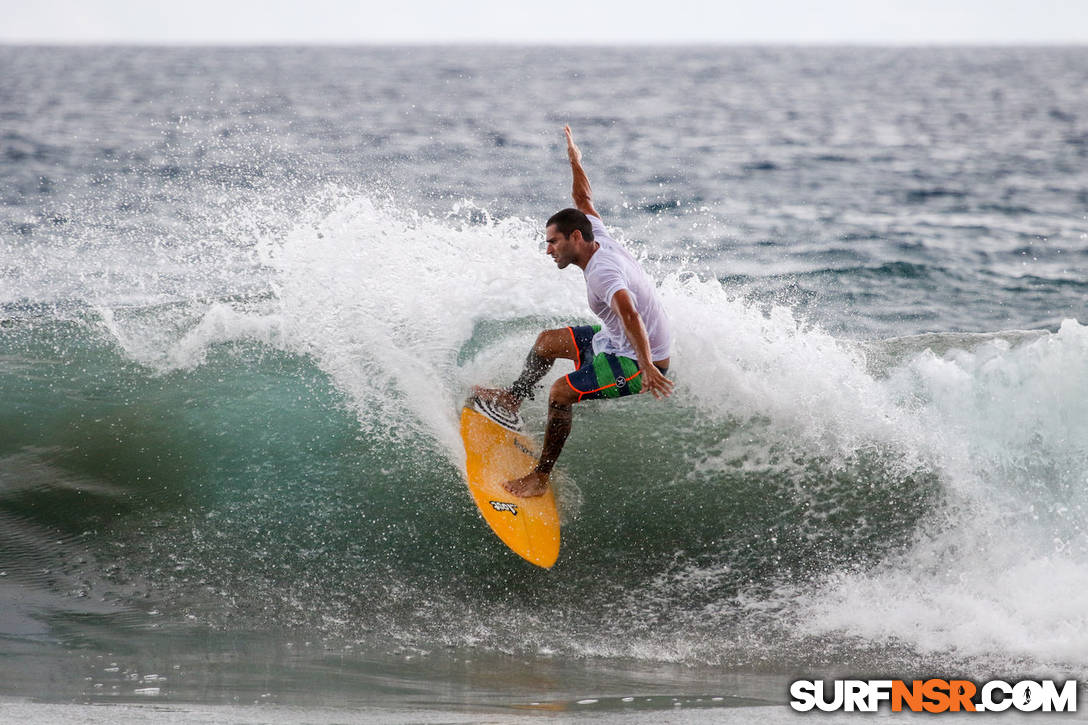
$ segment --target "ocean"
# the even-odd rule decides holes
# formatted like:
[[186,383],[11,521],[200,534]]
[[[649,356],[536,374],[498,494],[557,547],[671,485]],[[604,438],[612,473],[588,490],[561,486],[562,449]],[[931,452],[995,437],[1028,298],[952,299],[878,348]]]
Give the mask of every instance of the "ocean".
[[[346,47],[210,48],[0,46],[0,721],[37,722],[525,722],[790,722],[789,682],[833,678],[1088,679],[1088,94],[1088,48]],[[473,384],[510,384],[540,329],[593,322],[578,269],[559,271],[543,251],[543,220],[571,202],[563,124],[573,127],[603,220],[654,276],[674,330],[673,397],[582,403],[557,472],[564,542],[555,568],[539,570],[505,549],[480,518],[464,486],[457,410]],[[522,411],[538,436],[547,412],[541,395]]]

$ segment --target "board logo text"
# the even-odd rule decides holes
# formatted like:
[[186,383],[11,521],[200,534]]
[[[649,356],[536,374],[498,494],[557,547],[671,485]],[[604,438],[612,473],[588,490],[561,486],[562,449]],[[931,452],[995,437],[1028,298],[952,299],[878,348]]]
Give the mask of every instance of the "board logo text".
[[497,512],[508,512],[517,517],[518,512],[518,506],[513,503],[492,500],[488,502]]

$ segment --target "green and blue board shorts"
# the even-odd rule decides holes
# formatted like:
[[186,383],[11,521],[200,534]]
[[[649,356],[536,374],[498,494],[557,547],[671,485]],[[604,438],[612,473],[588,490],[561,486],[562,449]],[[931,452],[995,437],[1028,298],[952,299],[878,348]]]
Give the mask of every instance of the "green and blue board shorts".
[[593,336],[602,329],[600,325],[568,326],[578,357],[575,363],[577,369],[565,377],[569,386],[579,395],[578,401],[606,398],[617,398],[639,393],[642,389],[641,371],[636,360],[608,353],[601,353],[594,355],[592,347]]

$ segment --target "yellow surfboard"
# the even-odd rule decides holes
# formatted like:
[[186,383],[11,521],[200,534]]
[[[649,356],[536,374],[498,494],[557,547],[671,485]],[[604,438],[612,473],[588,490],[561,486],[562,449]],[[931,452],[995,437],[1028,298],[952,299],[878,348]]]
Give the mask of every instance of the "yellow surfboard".
[[504,482],[523,476],[535,466],[537,461],[537,446],[531,439],[515,430],[516,419],[504,421],[505,426],[477,409],[471,399],[461,412],[461,432],[465,447],[468,487],[481,513],[496,535],[513,551],[535,565],[550,569],[557,559],[560,543],[560,523],[552,486],[541,496],[523,498],[510,493],[501,486]]

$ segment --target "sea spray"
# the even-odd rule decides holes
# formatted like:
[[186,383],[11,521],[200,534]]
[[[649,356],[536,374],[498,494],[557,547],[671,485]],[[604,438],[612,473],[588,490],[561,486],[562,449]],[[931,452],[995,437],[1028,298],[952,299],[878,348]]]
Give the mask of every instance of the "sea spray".
[[1088,328],[1068,319],[1057,333],[1014,347],[999,339],[972,350],[951,350],[939,357],[925,349],[893,372],[887,384],[904,398],[908,393],[918,415],[933,431],[948,503],[942,514],[920,528],[915,544],[872,571],[836,575],[816,596],[805,596],[798,616],[813,631],[849,633],[866,639],[905,642],[924,651],[954,651],[979,658],[994,652],[1083,668],[1084,662],[1088,580],[1088,477],[1088,414]]

